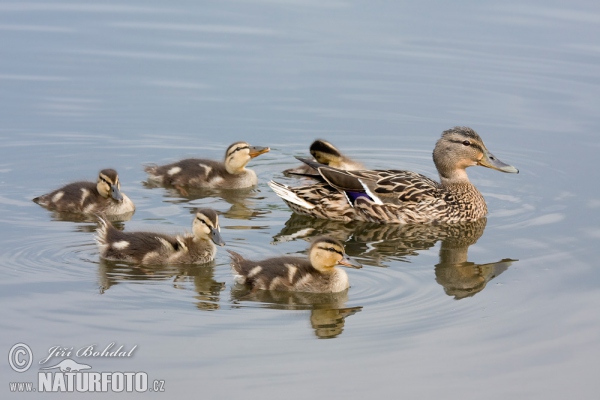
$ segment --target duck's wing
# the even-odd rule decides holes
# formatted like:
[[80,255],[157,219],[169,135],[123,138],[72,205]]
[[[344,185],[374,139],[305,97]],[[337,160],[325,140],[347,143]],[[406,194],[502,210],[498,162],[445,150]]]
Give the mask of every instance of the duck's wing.
[[360,197],[371,199],[375,204],[391,204],[402,205],[409,203],[429,202],[441,196],[439,183],[423,175],[414,172],[401,170],[362,170],[348,171],[338,169],[307,159],[296,157],[300,160],[318,171],[322,178],[332,187],[345,194],[352,205]]

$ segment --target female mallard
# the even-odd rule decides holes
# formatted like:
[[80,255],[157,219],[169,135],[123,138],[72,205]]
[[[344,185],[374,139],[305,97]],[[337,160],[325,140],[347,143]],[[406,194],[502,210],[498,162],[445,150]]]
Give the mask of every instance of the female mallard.
[[89,182],[75,182],[47,194],[34,198],[33,201],[42,206],[59,212],[85,214],[102,213],[108,216],[120,215],[135,212],[135,206],[131,200],[124,194],[120,190],[120,184],[118,175],[116,171],[112,169],[105,169],[99,172],[97,183]]
[[444,132],[436,144],[433,154],[433,159],[440,177],[440,184],[420,174],[408,171],[392,170],[373,170],[343,171],[306,160],[300,159],[317,169],[324,182],[312,185],[292,188],[272,181],[268,184],[288,205],[294,212],[320,218],[344,221],[356,220],[383,223],[421,223],[473,221],[487,215],[487,206],[482,195],[469,180],[466,171],[467,167],[478,165],[510,173],[518,173],[517,169],[500,161],[488,151],[479,135],[469,127],[456,127]]
[[251,159],[269,151],[268,147],[251,146],[245,142],[236,142],[229,146],[225,153],[224,162],[202,159],[188,159],[162,166],[151,165],[146,167],[145,171],[149,174],[150,180],[163,185],[173,186],[177,188],[189,187],[188,188],[238,189],[250,187],[256,185],[258,180],[255,172],[245,168],[247,164]]
[[260,261],[253,261],[245,259],[238,253],[228,250],[231,255],[231,266],[236,275],[235,279],[237,283],[249,285],[254,289],[322,293],[330,293],[339,292],[349,288],[349,281],[346,272],[336,267],[336,265],[342,265],[354,268],[361,268],[361,266],[353,265],[345,254],[343,244],[337,240],[326,237],[320,237],[313,241],[309,250],[309,259],[288,256],[272,258]]
[[[343,170],[357,170],[364,169],[364,166],[360,163],[351,159],[340,152],[333,144],[321,139],[316,139],[311,145],[309,149],[310,153],[318,163]],[[318,172],[306,163],[298,167],[289,169],[282,171],[287,174],[310,175],[318,175]]]
[[216,253],[216,244],[221,246],[225,244],[221,237],[217,213],[211,209],[199,209],[196,214],[192,226],[193,234],[180,235],[174,236],[151,232],[123,232],[113,227],[108,220],[100,216],[96,239],[102,257],[106,259],[133,262],[139,264],[182,264],[205,263],[213,260]]

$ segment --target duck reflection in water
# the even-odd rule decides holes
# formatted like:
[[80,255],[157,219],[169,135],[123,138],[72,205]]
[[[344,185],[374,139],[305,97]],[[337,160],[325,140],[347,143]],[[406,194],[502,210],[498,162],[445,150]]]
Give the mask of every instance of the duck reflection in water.
[[451,224],[413,224],[407,225],[393,224],[387,225],[352,222],[347,223],[318,219],[292,214],[285,227],[274,238],[275,242],[309,238],[320,235],[326,234],[343,242],[348,255],[366,265],[385,266],[384,262],[393,261],[410,262],[408,256],[417,256],[419,251],[431,248],[441,240],[439,262],[435,267],[436,282],[444,288],[445,293],[457,299],[473,296],[483,290],[488,282],[504,272],[516,260],[507,258],[495,262],[479,264],[468,261],[468,249],[483,235],[487,221],[485,217],[475,221]]
[[214,198],[223,200],[231,205],[230,209],[224,212],[220,212],[223,216],[229,219],[235,219],[250,220],[258,216],[268,214],[264,211],[260,211],[260,207],[255,207],[256,203],[264,200],[264,196],[255,188],[231,189],[217,189],[203,188],[189,189],[183,193],[174,187],[159,185],[150,180],[141,183],[145,188],[150,189],[161,188],[165,190],[166,202],[172,204],[184,204],[196,200],[210,198]]
[[146,282],[172,280],[174,289],[195,290],[196,307],[201,310],[210,311],[220,309],[220,292],[225,289],[225,282],[217,282],[214,278],[214,261],[201,265],[157,265],[147,266],[107,260],[101,258],[99,264],[99,284],[101,293],[120,283]]
[[348,300],[348,290],[335,293],[313,293],[281,291],[254,290],[243,285],[235,285],[231,292],[232,303],[237,307],[241,308],[244,302],[254,302],[261,303],[261,307],[280,310],[305,310],[310,311],[310,323],[317,337],[324,339],[337,337],[343,332],[346,318],[362,310],[361,306],[351,307],[344,306]]

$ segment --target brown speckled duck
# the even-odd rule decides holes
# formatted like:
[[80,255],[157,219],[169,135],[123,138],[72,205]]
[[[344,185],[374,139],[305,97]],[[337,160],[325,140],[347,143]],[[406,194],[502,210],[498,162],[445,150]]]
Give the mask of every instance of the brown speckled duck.
[[151,165],[144,169],[149,175],[150,181],[178,188],[184,187],[198,189],[202,188],[221,189],[241,189],[257,185],[257,177],[255,172],[245,168],[249,161],[254,158],[271,150],[267,147],[250,146],[247,142],[235,142],[226,149],[224,162],[202,159],[186,159],[166,165],[161,166]]
[[33,201],[42,206],[55,211],[66,213],[89,214],[101,213],[110,216],[120,215],[135,212],[135,206],[131,200],[124,194],[120,190],[120,184],[117,172],[113,169],[105,169],[100,172],[96,183],[83,181],[81,182],[74,182],[47,194],[34,198]]
[[509,173],[518,173],[517,169],[500,161],[488,151],[479,135],[473,129],[466,127],[455,127],[444,132],[436,144],[433,154],[433,159],[440,177],[440,183],[415,172],[396,170],[369,170],[345,171],[302,159],[301,160],[318,170],[322,182],[307,186],[291,187],[272,181],[268,183],[276,194],[282,198],[292,210],[300,214],[327,219],[343,221],[355,220],[382,223],[423,223],[473,221],[485,216],[487,212],[487,205],[482,195],[469,180],[466,171],[467,167],[478,165]]
[[[322,139],[316,139],[311,145],[309,149],[310,153],[318,163],[343,170],[357,170],[364,169],[364,166],[360,163],[351,159],[343,154],[332,144]],[[282,171],[287,174],[312,175],[318,175],[318,172],[313,168],[306,164],[304,164],[298,167],[289,169]]]
[[308,259],[297,257],[286,256],[271,258],[260,261],[254,261],[248,260],[234,251],[228,250],[231,255],[231,267],[235,274],[235,281],[240,284],[248,285],[254,289],[322,293],[333,293],[342,291],[350,287],[347,273],[335,265],[342,265],[354,268],[362,268],[360,266],[352,264],[345,254],[343,245],[338,240],[326,237],[315,238],[310,247]]
[[184,264],[205,263],[213,260],[216,253],[216,244],[221,246],[225,244],[221,237],[217,213],[211,209],[201,209],[196,212],[192,226],[192,234],[172,236],[153,232],[123,232],[113,227],[109,221],[101,216],[98,217],[99,221],[96,240],[100,250],[101,257],[110,260],[124,261],[147,265],[156,264]]

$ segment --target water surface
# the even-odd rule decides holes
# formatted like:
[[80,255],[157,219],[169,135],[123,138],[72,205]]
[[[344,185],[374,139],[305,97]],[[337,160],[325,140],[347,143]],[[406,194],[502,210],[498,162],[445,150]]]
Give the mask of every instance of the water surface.
[[[7,353],[14,343],[28,343],[34,354],[34,367],[19,375],[2,362],[4,394],[10,381],[36,381],[39,359],[54,345],[79,348],[92,344],[138,346],[129,359],[85,358],[95,371],[146,371],[151,379],[163,379],[169,396],[196,393],[209,398],[304,398],[317,395],[335,399],[401,395],[409,398],[596,399],[600,341],[598,249],[600,197],[597,165],[600,85],[600,7],[588,2],[507,2],[496,4],[430,2],[417,4],[332,1],[284,2],[256,1],[203,2],[5,3],[0,4],[0,111],[0,252],[2,328],[0,347]],[[298,164],[293,155],[307,155],[310,141],[323,137],[371,168],[408,169],[437,178],[430,154],[442,130],[466,124],[479,132],[494,155],[520,169],[519,176],[473,167],[468,175],[486,197],[490,213],[484,221],[451,228],[402,227],[336,223],[295,216],[265,183],[270,179],[299,184],[281,172]],[[196,206],[217,209],[227,247],[255,259],[283,254],[305,255],[311,237],[327,233],[344,241],[349,254],[365,265],[362,270],[350,270],[351,289],[333,296],[247,292],[234,284],[224,248],[209,265],[149,267],[100,260],[94,240],[94,221],[65,219],[34,204],[31,199],[74,180],[94,180],[100,168],[118,169],[123,191],[137,204],[136,214],[119,226],[127,230],[189,231]],[[192,157],[221,158],[227,146],[238,139],[272,149],[249,164],[258,173],[260,185],[245,192],[184,195],[173,189],[147,186],[143,165]]]

